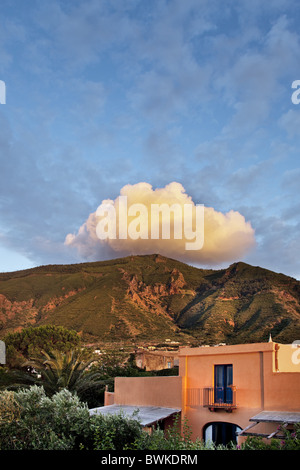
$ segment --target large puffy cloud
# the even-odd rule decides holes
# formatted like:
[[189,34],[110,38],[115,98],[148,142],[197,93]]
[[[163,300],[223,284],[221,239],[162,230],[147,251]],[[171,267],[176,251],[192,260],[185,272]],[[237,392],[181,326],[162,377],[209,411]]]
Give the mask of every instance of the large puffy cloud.
[[[65,244],[78,250],[81,257],[88,260],[98,260],[111,257],[124,256],[131,254],[144,254],[157,253],[197,265],[215,265],[225,262],[237,261],[247,254],[255,245],[255,234],[251,225],[238,211],[230,211],[224,214],[210,207],[205,207],[201,204],[195,203],[180,183],[173,182],[162,188],[155,189],[148,183],[142,182],[137,184],[124,186],[115,200],[104,200],[96,211],[91,214],[76,234],[67,234]],[[152,211],[154,207],[165,208],[164,216],[156,218]],[[115,217],[109,219],[107,210],[100,213],[100,208],[104,209],[111,208]],[[182,222],[177,227],[181,227],[181,233],[174,230],[176,221]],[[163,229],[170,227],[169,237]],[[191,212],[185,212],[188,206]],[[109,228],[113,230],[107,235]],[[102,233],[103,239],[98,238]],[[110,222],[115,220],[115,225]],[[136,213],[134,209],[140,209]]]

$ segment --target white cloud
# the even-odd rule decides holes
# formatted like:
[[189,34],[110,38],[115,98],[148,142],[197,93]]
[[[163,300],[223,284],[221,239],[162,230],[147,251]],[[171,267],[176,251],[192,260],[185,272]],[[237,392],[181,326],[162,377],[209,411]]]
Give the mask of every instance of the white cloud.
[[[241,214],[235,211],[230,211],[224,214],[210,207],[204,207],[204,246],[199,250],[186,250],[186,244],[189,238],[184,236],[180,239],[175,239],[171,228],[171,239],[162,239],[162,226],[163,220],[160,220],[158,230],[160,234],[159,239],[154,239],[147,233],[147,239],[141,239],[134,240],[129,236],[125,239],[113,239],[99,240],[96,229],[101,218],[97,215],[97,211],[89,215],[87,221],[81,226],[76,234],[67,234],[64,244],[75,247],[82,257],[92,261],[113,255],[124,256],[131,254],[144,254],[157,253],[196,264],[208,264],[213,265],[229,261],[239,260],[255,246],[254,230]],[[127,196],[128,208],[134,204],[143,204],[147,209],[147,215],[151,214],[151,205],[156,204],[166,204],[169,208],[174,204],[178,204],[182,209],[183,214],[185,204],[191,205],[193,209],[193,229],[197,228],[195,216],[196,205],[186,193],[184,188],[180,183],[174,182],[169,184],[162,188],[153,189],[150,184],[142,182],[134,185],[125,185],[120,192],[120,196]],[[117,225],[121,214],[120,222],[124,223],[123,215],[119,209],[120,197],[117,197],[114,201],[102,201],[102,204],[107,202],[113,205],[117,215]],[[128,227],[132,220],[126,211],[126,223]],[[148,217],[145,224],[149,222]]]

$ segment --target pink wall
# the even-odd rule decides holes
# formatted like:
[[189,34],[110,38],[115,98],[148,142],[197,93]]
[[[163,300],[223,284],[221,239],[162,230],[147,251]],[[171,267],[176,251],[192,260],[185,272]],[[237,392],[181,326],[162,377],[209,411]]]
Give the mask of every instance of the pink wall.
[[146,405],[176,408],[181,408],[182,386],[182,378],[178,376],[168,376],[166,377],[117,377],[115,380],[115,389],[114,400],[116,404],[139,405]]

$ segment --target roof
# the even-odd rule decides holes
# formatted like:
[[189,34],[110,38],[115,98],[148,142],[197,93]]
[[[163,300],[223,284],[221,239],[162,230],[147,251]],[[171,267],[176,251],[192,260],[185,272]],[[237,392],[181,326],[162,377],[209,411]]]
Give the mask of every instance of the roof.
[[122,414],[126,417],[132,418],[138,420],[142,426],[149,426],[161,420],[180,412],[182,410],[178,409],[161,407],[149,406],[142,406],[118,405],[114,404],[91,409],[89,411],[91,415],[96,414],[100,414],[105,416],[110,415]]
[[290,424],[300,423],[300,412],[289,411],[263,411],[248,420],[252,423],[244,429],[237,434],[240,435],[245,435],[260,436],[268,438],[277,437],[284,437],[281,435],[279,436],[280,427],[276,427],[278,428],[270,434],[255,433],[249,430],[261,423],[280,423],[283,427],[287,427]]
[[262,411],[257,415],[249,419],[251,420],[249,421],[264,422],[287,423],[292,424],[296,423],[300,423],[300,412],[296,412],[292,411],[289,412],[285,411]]
[[251,353],[256,352],[263,352],[272,351],[276,348],[279,343],[269,342],[263,342],[259,343],[232,344],[221,344],[213,346],[209,346],[189,347],[184,347],[180,348],[179,353],[179,357],[190,356],[205,356],[231,354]]

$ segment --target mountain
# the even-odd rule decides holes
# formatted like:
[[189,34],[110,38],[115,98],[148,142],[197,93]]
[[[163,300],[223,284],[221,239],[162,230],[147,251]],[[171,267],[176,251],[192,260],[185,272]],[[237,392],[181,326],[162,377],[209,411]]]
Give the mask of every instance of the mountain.
[[199,269],[160,255],[129,256],[129,257],[107,261],[66,265],[51,265],[10,273],[0,273],[0,338],[4,337],[8,332],[18,331],[28,326],[59,325],[78,331],[85,342],[128,342],[132,344],[142,344],[169,339],[180,343],[213,344],[224,342],[228,344],[250,342],[267,341],[270,334],[275,341],[289,343],[300,338],[300,282],[290,277],[240,262],[233,264],[224,270]]

